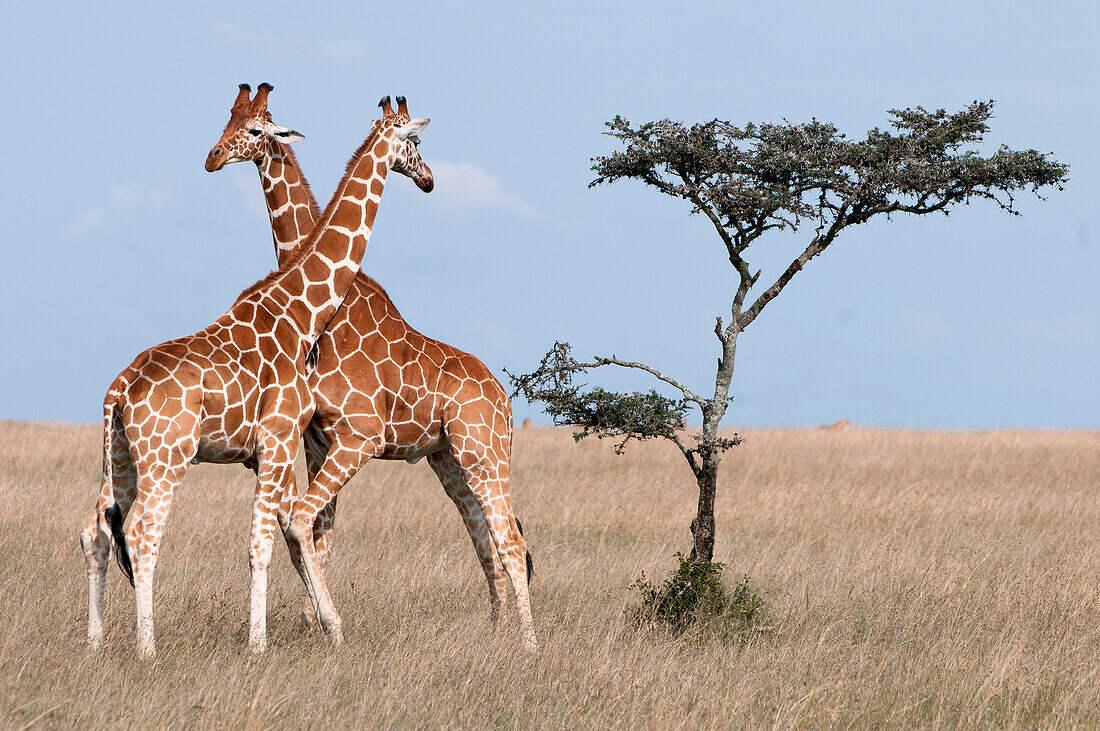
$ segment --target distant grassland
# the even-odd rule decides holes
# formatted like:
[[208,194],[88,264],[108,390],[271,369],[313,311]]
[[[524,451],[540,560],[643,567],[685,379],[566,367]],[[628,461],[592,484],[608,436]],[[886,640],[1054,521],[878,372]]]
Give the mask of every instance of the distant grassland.
[[113,564],[108,578],[106,650],[96,656],[84,648],[86,589],[77,531],[91,511],[100,471],[98,427],[0,422],[0,726],[382,726],[386,727],[591,726],[709,727],[790,725],[1099,725],[1100,717],[1100,433],[747,430],[745,443],[723,461],[717,508],[717,552],[733,579],[747,574],[766,599],[770,630],[743,643],[710,644],[630,630],[623,620],[631,583],[642,573],[662,579],[675,551],[687,548],[696,494],[683,458],[667,444],[632,445],[623,458],[595,440],[575,446],[567,431],[534,428],[516,433],[512,491],[536,561],[532,598],[541,651],[533,660],[519,650],[514,620],[498,635],[487,634],[487,590],[462,524],[426,464],[372,463],[341,494],[330,586],[344,621],[346,646],[333,650],[320,634],[296,626],[303,588],[277,544],[269,596],[270,651],[257,658],[247,652],[248,578],[246,551],[252,479],[242,466],[193,466],[175,499],[156,577],[157,661],[145,664],[135,656],[133,592]]

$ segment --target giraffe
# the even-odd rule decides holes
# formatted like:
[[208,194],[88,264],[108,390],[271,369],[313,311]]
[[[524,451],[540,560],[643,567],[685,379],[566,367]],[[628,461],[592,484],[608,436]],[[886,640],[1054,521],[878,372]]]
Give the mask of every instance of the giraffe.
[[[257,653],[266,647],[266,587],[276,525],[287,531],[295,492],[293,466],[301,433],[307,427],[315,404],[305,375],[310,352],[350,288],[365,252],[389,169],[405,174],[426,192],[434,186],[431,171],[421,159],[414,142],[429,120],[400,118],[391,113],[372,123],[370,133],[352,158],[334,196],[309,238],[286,265],[242,292],[227,312],[202,331],[144,350],[113,382],[104,399],[103,474],[95,512],[80,535],[89,584],[89,643],[98,648],[102,639],[103,585],[112,541],[120,567],[136,588],[138,650],[147,657],[154,654],[152,578],[172,496],[190,461],[245,463],[257,473],[249,545],[251,577],[250,646]],[[301,565],[296,543],[287,541],[294,561]],[[134,512],[128,528],[123,529],[127,512]]]
[[[251,87],[243,83],[230,110],[230,119],[217,143],[208,154],[205,168],[214,173],[230,163],[252,161],[257,166],[271,221],[276,256],[281,267],[306,238],[317,216],[317,203],[291,149],[284,144],[302,136],[272,123],[267,106],[272,85],[265,83],[258,86],[256,96],[249,102]],[[364,331],[365,344],[346,340],[348,344],[369,353],[385,352],[388,347],[377,324],[389,319],[398,324],[405,322],[382,287],[360,271],[346,301],[328,328],[333,332],[346,322]],[[484,518],[463,481],[454,479],[441,467],[437,474],[464,521],[489,584],[491,622],[498,625],[506,592],[507,577],[493,547]],[[336,420],[348,418],[356,432],[377,428],[374,423],[363,424],[363,416],[355,414],[342,415],[337,408],[328,422],[306,432],[307,477],[311,480],[318,473],[332,444],[338,443],[342,428]],[[316,373],[328,374],[317,384],[334,392],[319,394],[326,403],[337,404],[343,397],[341,382],[336,379],[346,353],[338,349],[330,334],[319,347],[320,367]],[[326,567],[331,555],[331,531],[335,517],[336,497],[320,514],[314,529],[314,540],[321,565]],[[355,371],[343,374],[358,392],[374,392],[379,384]],[[313,604],[307,596],[303,605],[302,620],[307,626],[313,624]],[[484,365],[469,355],[480,375],[493,379]],[[400,393],[401,384],[389,384],[391,393]],[[420,340],[424,338],[406,325],[409,334]]]
[[[324,572],[331,554],[331,533],[339,488],[371,458],[416,461],[425,456],[464,520],[489,585],[491,623],[499,624],[509,577],[494,547],[495,541],[472,486],[480,481],[467,476],[489,461],[493,474],[501,475],[499,507],[509,531],[513,519],[507,485],[511,437],[511,410],[507,394],[480,359],[422,335],[405,322],[381,285],[360,272],[341,308],[319,341],[317,366],[310,379],[318,409],[305,435],[309,484],[320,480],[331,499],[318,511],[312,531],[320,571]],[[304,237],[303,216],[313,198],[303,173],[277,133],[267,133],[267,144],[257,144],[255,131],[270,121],[264,84],[246,113],[240,110],[241,96],[234,104],[227,127],[208,157],[206,169],[214,172],[230,162],[252,161],[257,165],[269,210],[280,266]],[[508,535],[525,563],[524,584],[533,571],[518,519],[515,523],[516,536]],[[307,596],[302,619],[308,624],[313,622],[314,604]],[[526,588],[513,583],[513,589],[526,605]],[[398,96],[398,114],[407,116],[406,100]]]

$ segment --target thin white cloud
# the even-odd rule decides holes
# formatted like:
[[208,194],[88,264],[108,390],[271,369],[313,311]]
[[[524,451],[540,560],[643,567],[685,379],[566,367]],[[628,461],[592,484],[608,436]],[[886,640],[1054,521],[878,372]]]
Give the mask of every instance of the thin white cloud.
[[902,312],[901,325],[902,336],[910,345],[918,348],[939,345],[948,341],[954,336],[954,328],[941,314],[922,310],[908,309]]
[[81,212],[62,229],[72,238],[84,238],[106,228],[113,221],[130,218],[135,212],[143,210],[164,210],[169,206],[172,197],[170,189],[165,185],[138,183],[130,185],[111,184],[107,185],[106,200]]
[[453,214],[467,216],[489,210],[503,210],[529,221],[539,221],[542,217],[538,210],[528,204],[515,194],[507,192],[501,183],[482,167],[466,162],[455,163],[433,160],[431,166],[435,181],[435,188],[431,196],[433,204]]
[[1024,322],[1024,329],[1035,337],[1050,345],[1057,346],[1070,344],[1082,340],[1087,334],[1091,326],[1091,320],[1083,315],[1078,314],[1074,315],[1063,315],[1049,322]]

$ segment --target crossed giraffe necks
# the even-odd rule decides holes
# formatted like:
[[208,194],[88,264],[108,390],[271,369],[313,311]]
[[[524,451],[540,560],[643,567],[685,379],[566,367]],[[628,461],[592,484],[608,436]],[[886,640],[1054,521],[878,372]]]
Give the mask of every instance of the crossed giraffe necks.
[[[312,382],[319,410],[306,437],[307,462],[311,485],[319,474],[335,472],[341,476],[332,487],[331,499],[319,512],[312,534],[321,568],[328,566],[336,504],[335,492],[365,460],[355,449],[384,458],[417,458],[431,451],[429,462],[463,518],[490,588],[490,617],[498,620],[507,588],[507,575],[491,539],[486,521],[458,462],[447,450],[439,429],[442,405],[454,399],[467,380],[476,386],[478,395],[463,407],[463,418],[494,425],[486,431],[452,425],[451,440],[463,450],[492,458],[494,471],[507,477],[512,417],[506,394],[483,364],[474,357],[424,337],[406,325],[380,285],[361,274],[321,340],[321,361]],[[270,140],[266,157],[256,160],[268,206],[277,256],[282,267],[307,237],[310,213],[317,209],[314,198],[291,150],[275,140]],[[360,363],[363,354],[384,364],[394,343],[400,343],[406,359],[396,361],[397,371],[376,367],[364,372]],[[402,403],[429,383],[417,384],[415,376],[435,383],[434,406]],[[456,381],[447,376],[445,362],[462,362],[464,379]],[[362,395],[351,399],[347,386],[356,394],[377,394],[367,399],[372,407],[364,408]],[[313,609],[308,598],[302,617],[312,623]],[[380,429],[388,435],[380,445],[370,438]],[[394,395],[392,400],[377,398],[381,388]],[[409,370],[418,371],[410,381],[404,381]],[[510,504],[506,510],[507,520],[512,520]],[[435,444],[444,448],[441,452],[432,451]],[[359,403],[357,414],[348,407]],[[352,439],[340,438],[350,432]]]

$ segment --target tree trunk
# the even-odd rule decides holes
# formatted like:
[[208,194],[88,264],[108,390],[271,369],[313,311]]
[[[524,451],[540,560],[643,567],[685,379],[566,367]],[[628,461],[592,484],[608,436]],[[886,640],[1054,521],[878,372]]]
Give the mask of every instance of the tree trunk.
[[694,541],[690,557],[690,561],[709,562],[713,561],[713,553],[715,533],[714,505],[718,467],[717,454],[703,455],[702,462],[697,477],[699,496],[697,515],[690,525]]

